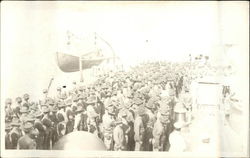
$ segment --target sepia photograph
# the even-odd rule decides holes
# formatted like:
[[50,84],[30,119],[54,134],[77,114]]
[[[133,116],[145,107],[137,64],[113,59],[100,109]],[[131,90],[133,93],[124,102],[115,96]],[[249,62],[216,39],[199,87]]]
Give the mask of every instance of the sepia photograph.
[[1,142],[0,157],[13,157],[156,157],[249,157],[249,1],[243,1],[62,1],[2,1],[1,6]]

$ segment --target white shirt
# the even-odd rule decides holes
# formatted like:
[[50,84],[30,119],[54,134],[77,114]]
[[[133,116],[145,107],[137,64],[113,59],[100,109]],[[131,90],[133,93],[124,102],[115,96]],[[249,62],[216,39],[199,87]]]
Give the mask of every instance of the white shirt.
[[184,152],[186,149],[186,143],[183,137],[180,132],[181,131],[178,131],[174,130],[170,135],[169,137],[170,147],[169,151],[172,152]]

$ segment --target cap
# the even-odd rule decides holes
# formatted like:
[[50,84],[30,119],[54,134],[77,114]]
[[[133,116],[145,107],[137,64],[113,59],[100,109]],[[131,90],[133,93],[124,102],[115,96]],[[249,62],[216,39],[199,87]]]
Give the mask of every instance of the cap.
[[72,105],[72,100],[71,99],[67,99],[65,102],[66,106],[68,106]]

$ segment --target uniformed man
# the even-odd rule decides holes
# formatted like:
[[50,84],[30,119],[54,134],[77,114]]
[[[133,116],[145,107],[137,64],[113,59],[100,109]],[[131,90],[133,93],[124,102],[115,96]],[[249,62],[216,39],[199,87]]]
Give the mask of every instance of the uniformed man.
[[135,136],[134,134],[135,144],[135,151],[144,151],[145,149],[145,143],[148,143],[146,142],[145,141],[145,136],[146,126],[145,122],[146,124],[145,118],[146,112],[145,107],[141,106],[139,106],[137,110],[137,113],[134,124],[134,128]]
[[52,110],[52,114],[50,114],[50,119],[52,122],[52,131],[51,135],[52,145],[53,147],[54,145],[57,141],[58,139],[57,130],[57,126],[58,122],[57,115],[58,110],[57,106],[53,106]]
[[104,137],[103,140],[104,138],[104,143],[108,151],[109,149],[109,151],[113,150],[113,130],[115,126],[115,110],[113,104],[112,106],[112,102],[108,102],[110,103],[107,103],[107,107],[106,112],[103,116],[103,131],[102,129]]
[[148,143],[145,143],[145,151],[152,151],[153,149],[152,143],[153,137],[153,130],[154,124],[156,121],[156,117],[154,113],[155,105],[154,107],[154,102],[153,100],[149,100],[147,104],[146,105],[146,114],[147,114],[149,118],[146,128],[146,142]]
[[11,109],[12,101],[10,98],[7,98],[5,102],[5,121],[6,121],[10,122],[12,119],[14,113],[12,107]]
[[123,125],[121,117],[120,119],[119,117],[115,123],[115,127],[113,132],[114,146],[114,151],[121,151],[126,150],[126,143],[125,132],[122,127]]
[[43,113],[39,111],[38,110],[35,114],[36,120],[35,118],[34,127],[35,128],[39,131],[39,133],[37,137],[36,142],[37,146],[36,149],[40,150],[44,149],[44,144],[43,146],[45,135],[45,128],[41,121],[43,117]]
[[21,115],[20,118],[21,124],[23,125],[25,121],[27,116],[28,116],[28,107],[26,106],[22,106],[20,110]]
[[17,97],[16,99],[16,103],[14,107],[13,108],[14,115],[19,118],[21,114],[20,111],[20,109],[22,105],[22,98],[21,97]]
[[27,93],[23,95],[24,103],[26,103],[28,106],[29,108],[30,106],[31,105],[29,101],[30,98],[29,93],[28,95]]
[[25,150],[36,149],[36,142],[32,135],[32,131],[34,128],[32,123],[28,122],[26,122],[23,127],[23,131],[25,132],[25,135],[21,137],[18,141],[17,148],[19,150]]
[[169,122],[170,122],[168,117],[164,116],[160,116],[157,120],[154,125],[153,134],[153,150],[156,151],[167,151],[168,136],[168,126]]
[[18,139],[22,136],[22,132],[20,128],[21,123],[19,119],[17,118],[13,118],[12,122],[11,123],[12,129],[9,134],[11,143],[12,149],[17,149],[17,147]]
[[88,131],[95,134],[95,135],[99,136],[99,114],[96,112],[98,111],[96,106],[97,102],[97,100],[96,96],[93,96],[93,95],[89,97],[87,103],[86,101],[87,107],[87,113],[88,117],[87,121],[88,127]]
[[87,121],[88,115],[87,117],[87,113],[83,107],[84,106],[80,103],[78,103],[77,106],[76,114],[75,118],[74,127],[74,131],[88,131]]
[[50,112],[49,107],[45,105],[45,106],[42,107],[42,111],[44,116],[43,117],[41,121],[45,128],[44,144],[42,145],[44,145],[44,149],[48,149],[47,150],[51,149],[51,141],[52,121],[50,120],[49,113]]

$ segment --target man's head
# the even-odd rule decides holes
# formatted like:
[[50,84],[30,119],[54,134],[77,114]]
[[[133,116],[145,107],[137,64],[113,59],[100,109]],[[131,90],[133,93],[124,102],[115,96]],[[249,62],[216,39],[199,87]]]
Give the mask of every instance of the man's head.
[[17,103],[20,104],[22,103],[22,98],[21,97],[17,97],[16,100]]
[[28,95],[27,93],[23,95],[24,100],[27,101],[28,101],[30,96],[29,97],[29,93]]

